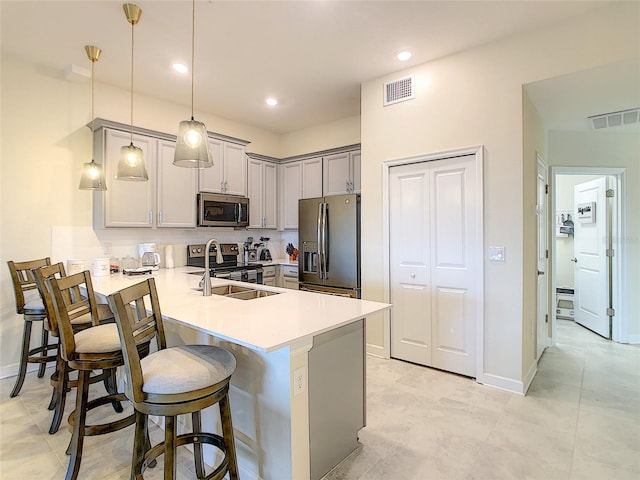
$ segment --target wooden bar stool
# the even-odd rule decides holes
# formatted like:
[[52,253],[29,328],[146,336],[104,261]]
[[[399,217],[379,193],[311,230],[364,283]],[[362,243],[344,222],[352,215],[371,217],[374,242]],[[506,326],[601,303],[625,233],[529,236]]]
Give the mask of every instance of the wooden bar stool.
[[18,395],[24,382],[28,363],[40,363],[37,377],[42,378],[45,372],[47,362],[52,362],[56,360],[56,355],[49,355],[49,351],[54,351],[58,348],[57,343],[49,346],[48,331],[43,327],[40,345],[30,350],[31,333],[34,322],[42,322],[46,317],[45,309],[40,297],[37,293],[36,286],[31,269],[51,265],[50,257],[41,259],[23,262],[7,261],[13,285],[17,313],[23,315],[24,325],[20,360],[17,380],[9,397],[14,397]]
[[[164,480],[176,478],[176,447],[187,444],[194,444],[195,469],[199,479],[221,480],[228,472],[232,480],[239,479],[228,392],[230,379],[236,367],[236,360],[232,353],[220,347],[205,345],[186,345],[167,348],[161,313],[154,279],[150,279],[112,294],[108,300],[115,317],[124,351],[127,382],[125,390],[136,411],[136,424],[131,479],[142,480],[145,469],[159,456],[164,454]],[[146,448],[145,435],[149,415],[165,416],[165,441],[151,448]],[[219,402],[223,435],[201,432],[201,410]],[[223,458],[210,474],[205,475],[202,444],[212,444],[223,453]],[[192,414],[193,432],[176,436],[176,415]],[[158,350],[142,360],[136,348],[137,343],[155,338]],[[135,305],[135,310],[127,309],[127,305]]]
[[[56,369],[51,378],[51,383],[53,390],[49,410],[55,410],[48,433],[53,434],[57,432],[63,418],[67,391],[71,388],[77,388],[77,381],[69,379],[69,374],[72,369],[62,357],[60,349],[58,349],[56,360]],[[46,279],[54,277],[59,278],[66,276],[64,266],[61,262],[53,265],[32,269],[33,276],[45,309],[46,317],[44,321],[44,327],[52,337],[59,338],[57,315],[55,309],[52,296],[46,287],[45,283]],[[71,320],[74,334],[92,326],[90,312]],[[113,314],[107,305],[98,303],[97,307],[99,323],[115,323]],[[113,370],[106,370],[99,374],[91,376],[90,383],[95,383],[101,381],[105,382],[105,388],[113,388],[106,382],[114,382]],[[117,412],[121,412],[122,408],[119,402],[113,405]]]
[[[60,278],[51,277],[44,282],[53,298],[53,303],[57,318],[62,358],[67,362],[68,366],[78,371],[76,403],[75,409],[68,418],[72,429],[72,436],[67,453],[71,455],[65,480],[77,479],[83,452],[84,437],[88,435],[100,435],[118,430],[135,423],[135,415],[130,415],[112,422],[96,425],[86,425],[86,415],[88,410],[110,403],[127,400],[123,393],[117,393],[115,382],[115,369],[124,364],[123,355],[117,328],[114,323],[99,325],[98,309],[89,271],[84,271],[76,274]],[[88,394],[91,372],[94,368],[109,371],[110,378],[114,380],[106,382],[108,395],[88,401]],[[74,320],[88,314],[91,318],[92,326],[75,333],[72,324]],[[140,356],[145,357],[149,351],[149,342],[137,345]]]

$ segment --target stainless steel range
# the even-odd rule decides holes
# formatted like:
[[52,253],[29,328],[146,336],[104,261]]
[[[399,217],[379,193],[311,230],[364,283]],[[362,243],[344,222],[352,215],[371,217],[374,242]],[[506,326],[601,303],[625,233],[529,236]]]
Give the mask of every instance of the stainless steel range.
[[[215,245],[211,245],[209,253],[210,259],[210,276],[218,278],[227,278],[231,280],[263,284],[263,269],[261,264],[255,263],[244,263],[238,260],[239,249],[237,244],[233,243],[221,243],[220,245],[223,258],[223,263],[219,264],[215,262],[216,258],[217,249]],[[205,264],[205,244],[197,244],[187,246],[187,265],[191,266],[204,268]]]

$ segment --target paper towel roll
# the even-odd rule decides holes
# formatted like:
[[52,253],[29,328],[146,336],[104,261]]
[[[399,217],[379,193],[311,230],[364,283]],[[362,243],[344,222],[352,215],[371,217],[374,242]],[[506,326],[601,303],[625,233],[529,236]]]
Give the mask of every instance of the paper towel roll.
[[174,263],[175,267],[181,267],[186,265],[187,259],[187,247],[186,243],[181,245],[173,245],[174,251]]
[[174,252],[173,245],[166,245],[165,250],[165,267],[168,268],[174,268],[175,264],[174,263]]

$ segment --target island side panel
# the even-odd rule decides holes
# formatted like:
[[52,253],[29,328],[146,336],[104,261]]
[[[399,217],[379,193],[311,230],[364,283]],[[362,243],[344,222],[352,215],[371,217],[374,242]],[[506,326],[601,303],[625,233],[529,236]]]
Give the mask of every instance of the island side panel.
[[313,337],[313,345],[308,355],[309,385],[309,434],[310,476],[311,480],[317,480],[321,478],[357,448],[359,431],[365,426],[366,411],[365,398],[365,335],[364,328],[365,320],[361,319],[355,322],[328,332]]
[[[218,339],[210,335],[171,321],[166,321],[165,326],[168,345],[201,344],[216,345],[231,351],[237,359],[237,368],[231,380],[230,393],[230,400],[240,476],[244,480],[275,480],[297,478],[293,475],[292,444],[292,416],[290,380],[291,365],[289,347],[284,348],[268,353],[252,350],[245,347]],[[218,406],[213,406],[203,412],[203,430],[221,433]],[[205,447],[205,462],[211,466],[218,460],[211,449]],[[191,419],[187,416],[178,420],[184,424],[189,424]]]

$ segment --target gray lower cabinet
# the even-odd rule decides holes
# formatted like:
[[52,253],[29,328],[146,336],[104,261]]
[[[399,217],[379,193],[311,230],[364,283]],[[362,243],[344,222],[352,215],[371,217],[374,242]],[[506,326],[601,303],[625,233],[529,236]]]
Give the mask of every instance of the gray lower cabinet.
[[340,462],[358,446],[358,432],[365,426],[366,420],[365,391],[365,351],[364,318],[343,327],[314,337],[313,346],[309,353],[309,427],[310,449],[310,479],[315,480],[320,479]]

